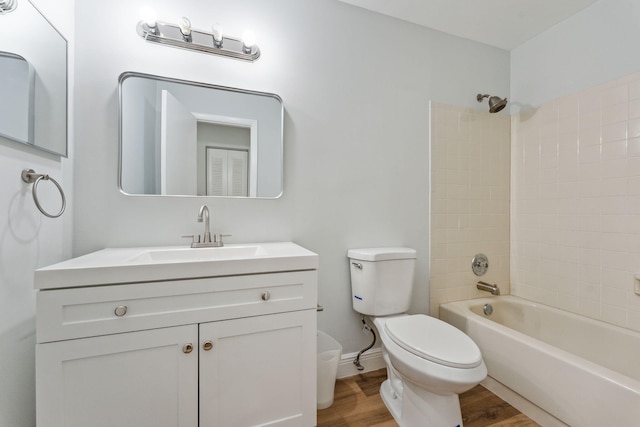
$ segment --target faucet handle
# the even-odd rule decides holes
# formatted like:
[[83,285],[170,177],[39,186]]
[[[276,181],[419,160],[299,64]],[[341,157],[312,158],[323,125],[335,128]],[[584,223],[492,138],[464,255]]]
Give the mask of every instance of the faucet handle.
[[192,240],[192,244],[196,243],[200,243],[200,235],[194,234],[190,235],[184,235],[180,237],[185,238],[191,238]]
[[214,234],[214,237],[213,242],[218,244],[215,246],[223,246],[223,237],[229,237],[233,235],[231,234]]

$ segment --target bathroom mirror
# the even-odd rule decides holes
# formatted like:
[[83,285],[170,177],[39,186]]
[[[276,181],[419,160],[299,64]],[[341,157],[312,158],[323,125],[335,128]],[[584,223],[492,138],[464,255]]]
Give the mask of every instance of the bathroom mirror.
[[47,152],[67,157],[67,41],[28,0],[18,0],[16,9],[0,15],[0,75],[3,81],[0,87],[0,140],[7,140],[29,145]]
[[283,181],[283,111],[282,100],[274,94],[244,90],[131,72],[121,74],[119,85],[120,107],[120,189],[128,195],[169,195],[275,198],[281,196]]

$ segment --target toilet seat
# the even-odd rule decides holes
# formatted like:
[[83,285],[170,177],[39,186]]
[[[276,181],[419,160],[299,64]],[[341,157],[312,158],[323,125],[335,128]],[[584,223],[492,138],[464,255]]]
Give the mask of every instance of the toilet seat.
[[473,341],[461,331],[449,324],[432,317],[420,314],[391,318],[386,320],[384,330],[392,341],[405,350],[417,356],[437,364],[455,368],[467,369],[478,367],[482,362],[482,357],[479,349]]

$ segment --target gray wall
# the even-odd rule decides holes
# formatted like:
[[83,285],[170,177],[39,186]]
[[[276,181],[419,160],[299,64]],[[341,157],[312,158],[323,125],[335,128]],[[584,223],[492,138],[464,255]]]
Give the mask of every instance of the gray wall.
[[[509,95],[509,56],[507,52],[409,24],[331,0],[298,1],[294,0],[211,2],[154,1],[160,20],[175,20],[181,16],[190,16],[194,28],[209,29],[212,19],[223,24],[228,34],[240,36],[246,27],[255,31],[263,56],[254,64],[146,43],[135,32],[141,1],[124,2],[115,8],[109,3],[77,2],[77,118],[76,177],[77,204],[73,251],[76,256],[105,247],[186,244],[181,235],[203,232],[196,218],[199,206],[205,202],[212,211],[212,231],[232,234],[229,243],[292,240],[320,254],[319,301],[326,309],[318,318],[320,327],[342,343],[345,352],[357,351],[370,340],[360,332],[359,316],[352,311],[346,250],[355,247],[403,245],[418,249],[418,262],[412,311],[428,312],[428,285],[429,99],[477,108],[476,93],[485,92]],[[246,200],[182,197],[132,197],[121,194],[117,187],[118,131],[117,78],[123,71],[134,71],[280,94],[285,105],[285,194],[277,200]],[[107,21],[113,28],[109,38],[94,30]]]
[[[0,426],[21,427],[35,426],[35,292],[33,288],[33,272],[37,268],[58,262],[71,257],[73,206],[73,182],[72,159],[63,159],[37,151],[30,147],[0,139]],[[67,210],[61,218],[49,219],[40,214],[32,200],[31,187],[23,183],[20,178],[21,170],[32,167],[36,172],[49,174],[61,184],[67,196]],[[74,13],[72,0],[58,1],[34,0],[33,2],[70,41],[70,62],[73,63],[73,19]],[[60,201],[57,191],[50,183],[43,182],[38,189],[41,203],[52,211],[59,209]],[[70,112],[73,107],[73,83],[70,87]],[[73,149],[73,133],[70,132],[70,149]],[[73,70],[70,70],[70,82],[73,82]],[[74,124],[72,116],[68,125]]]
[[538,106],[545,102],[601,84],[640,70],[640,57],[638,53],[640,46],[640,3],[636,0],[602,0],[511,51],[511,104],[516,112],[520,109]]

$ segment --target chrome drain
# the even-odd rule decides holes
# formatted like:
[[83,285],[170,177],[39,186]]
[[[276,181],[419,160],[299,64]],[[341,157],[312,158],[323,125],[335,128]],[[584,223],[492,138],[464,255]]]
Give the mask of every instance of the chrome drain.
[[486,304],[483,306],[483,310],[484,314],[488,316],[492,314],[493,312],[493,308],[491,304]]

